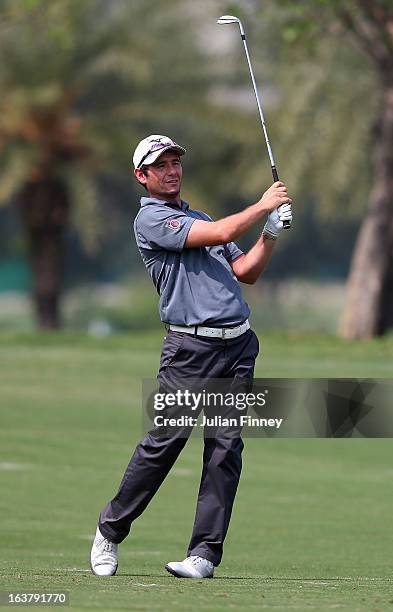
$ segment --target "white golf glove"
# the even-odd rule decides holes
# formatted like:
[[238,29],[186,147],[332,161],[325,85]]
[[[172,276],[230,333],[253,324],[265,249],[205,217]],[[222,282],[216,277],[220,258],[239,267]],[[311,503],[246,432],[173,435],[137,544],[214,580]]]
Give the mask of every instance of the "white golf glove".
[[263,231],[263,235],[267,238],[272,240],[276,240],[283,228],[283,222],[286,221],[292,222],[292,209],[290,203],[284,203],[277,208],[270,212],[267,218]]

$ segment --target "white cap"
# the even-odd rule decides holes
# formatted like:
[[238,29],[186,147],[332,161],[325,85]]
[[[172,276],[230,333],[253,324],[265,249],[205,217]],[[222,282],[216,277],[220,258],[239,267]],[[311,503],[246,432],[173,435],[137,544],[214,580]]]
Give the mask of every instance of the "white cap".
[[159,156],[168,150],[174,150],[180,155],[184,155],[187,151],[182,147],[180,146],[169,137],[162,135],[151,135],[140,141],[134,152],[133,163],[135,168],[139,168],[143,165],[148,165],[154,163]]

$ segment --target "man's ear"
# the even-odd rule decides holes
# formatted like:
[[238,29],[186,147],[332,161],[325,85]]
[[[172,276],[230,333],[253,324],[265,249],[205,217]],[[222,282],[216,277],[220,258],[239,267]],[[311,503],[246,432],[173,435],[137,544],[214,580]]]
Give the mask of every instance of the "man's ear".
[[138,182],[144,186],[146,185],[147,179],[147,171],[145,168],[141,169],[142,168],[137,168],[135,169],[134,170],[134,174]]

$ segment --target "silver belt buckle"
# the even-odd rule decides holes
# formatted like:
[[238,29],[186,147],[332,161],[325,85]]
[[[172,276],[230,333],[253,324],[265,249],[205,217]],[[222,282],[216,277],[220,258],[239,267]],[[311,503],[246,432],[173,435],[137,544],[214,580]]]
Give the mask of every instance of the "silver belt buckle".
[[224,328],[222,328],[222,339],[226,339],[225,338],[226,329]]

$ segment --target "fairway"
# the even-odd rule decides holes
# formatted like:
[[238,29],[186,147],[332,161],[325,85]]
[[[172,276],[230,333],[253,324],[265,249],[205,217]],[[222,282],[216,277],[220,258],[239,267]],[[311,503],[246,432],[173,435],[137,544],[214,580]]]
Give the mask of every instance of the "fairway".
[[[89,573],[89,553],[99,511],[116,491],[124,468],[141,434],[141,379],[156,376],[162,333],[123,335],[99,339],[69,334],[0,334],[0,493],[1,528],[0,590],[27,591],[69,591],[71,609],[100,608],[104,610],[178,611],[199,610],[393,610],[393,559],[391,539],[393,443],[390,439],[246,439],[243,473],[223,559],[213,581],[188,581],[175,579],[164,571],[165,562],[182,559],[190,537],[201,466],[201,439],[191,440],[144,515],[135,522],[131,535],[119,548],[119,571],[115,578],[97,578]],[[392,377],[393,339],[349,344],[324,335],[260,334],[261,350],[256,372],[259,377]]]

